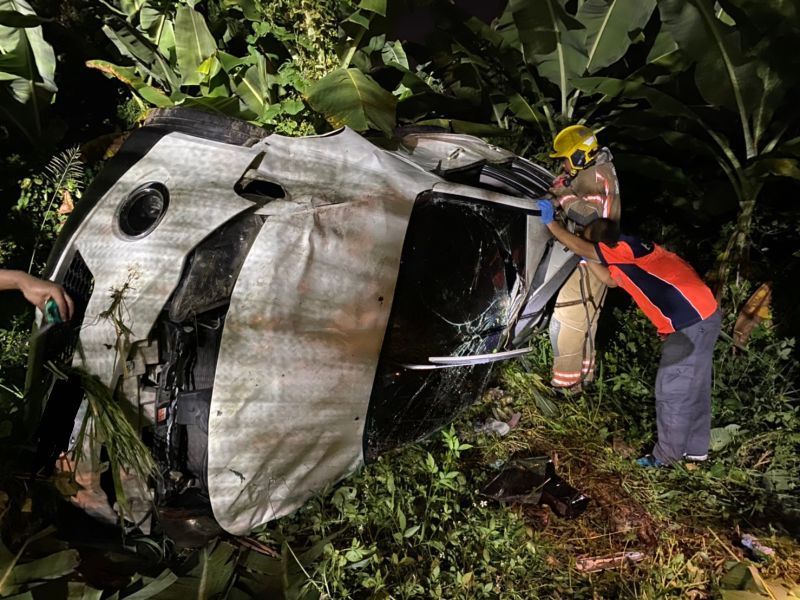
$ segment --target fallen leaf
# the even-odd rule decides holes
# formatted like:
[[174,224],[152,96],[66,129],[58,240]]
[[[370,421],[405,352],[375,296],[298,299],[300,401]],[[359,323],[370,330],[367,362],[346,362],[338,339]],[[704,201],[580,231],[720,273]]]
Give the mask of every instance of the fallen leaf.
[[68,189],[63,189],[61,196],[62,202],[57,211],[58,215],[67,215],[71,213],[74,209],[74,202],[71,194]]

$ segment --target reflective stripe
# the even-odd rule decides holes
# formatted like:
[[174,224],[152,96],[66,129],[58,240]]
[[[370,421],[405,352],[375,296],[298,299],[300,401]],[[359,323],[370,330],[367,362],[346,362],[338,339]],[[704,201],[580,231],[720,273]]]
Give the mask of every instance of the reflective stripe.
[[572,387],[580,384],[580,381],[570,382],[565,382],[557,380],[552,380],[551,382],[551,386],[554,387]]

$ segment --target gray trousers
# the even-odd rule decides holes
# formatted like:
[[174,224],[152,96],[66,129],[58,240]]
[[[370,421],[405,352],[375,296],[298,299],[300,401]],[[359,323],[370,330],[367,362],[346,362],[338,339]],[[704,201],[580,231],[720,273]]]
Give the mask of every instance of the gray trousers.
[[684,455],[703,455],[708,453],[710,439],[712,371],[714,346],[720,332],[721,314],[717,311],[705,320],[669,335],[664,342],[655,387],[658,440],[652,453],[659,461],[669,464],[681,460]]

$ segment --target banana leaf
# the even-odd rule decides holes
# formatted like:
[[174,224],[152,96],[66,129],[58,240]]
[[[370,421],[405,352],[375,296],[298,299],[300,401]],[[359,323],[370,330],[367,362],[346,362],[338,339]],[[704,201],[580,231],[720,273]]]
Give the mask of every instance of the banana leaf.
[[162,91],[152,86],[147,85],[138,75],[133,67],[123,67],[101,60],[91,60],[86,63],[87,67],[99,70],[109,77],[115,78],[129,86],[147,102],[159,108],[166,108],[180,102],[185,96],[179,93],[172,97],[168,96]]
[[119,51],[121,55],[132,60],[143,73],[157,80],[158,83],[163,83],[162,79],[155,74],[151,69],[156,60],[154,48],[138,35],[135,29],[124,23],[118,30],[112,29],[107,23],[102,29],[104,33]]
[[145,3],[145,0],[119,0],[118,4],[122,11],[130,18],[135,17],[140,11]]
[[265,59],[259,55],[255,64],[247,68],[240,82],[237,84],[235,89],[236,93],[246,105],[248,109],[258,116],[262,116],[269,105],[269,99],[270,83],[267,76]]
[[586,37],[585,44],[587,55],[585,72],[592,74],[616,62],[624,56],[631,44],[631,33],[644,28],[656,7],[656,0],[586,0],[578,11],[577,18],[586,28]]
[[203,16],[198,12],[186,6],[179,6],[176,13],[175,26],[175,35],[177,62],[182,78],[182,85],[198,85],[206,79],[206,74],[200,71],[200,67],[208,59],[217,52],[216,42],[210,32]]
[[365,131],[371,128],[383,132],[387,137],[391,137],[395,124],[395,115],[397,100],[392,94],[382,88],[371,78],[355,68],[344,68],[333,71],[312,85],[307,95],[306,99],[313,109],[324,115],[333,126],[338,127],[347,125],[358,131]]
[[[146,577],[141,577],[131,586],[125,590],[115,593],[109,600],[115,599],[120,600],[148,600],[152,598],[160,598],[171,591],[170,588],[179,579],[170,569],[165,569],[156,578]],[[202,598],[205,596],[196,596]]]
[[243,14],[245,18],[251,21],[260,21],[263,17],[255,0],[223,0],[222,4],[225,9],[234,9],[239,11]]
[[401,42],[397,41],[391,42],[385,42],[385,45],[381,51],[381,56],[384,64],[388,65],[397,64],[409,70],[409,64],[408,59]]
[[231,544],[224,542],[213,542],[197,552],[198,564],[185,575],[176,579],[169,589],[159,595],[159,600],[182,600],[186,598],[211,598],[222,597],[230,585],[231,581],[235,574],[238,556],[235,552],[236,548]]
[[746,171],[750,176],[757,177],[772,176],[790,178],[800,181],[800,161],[796,158],[791,158],[767,156],[762,156],[754,160],[748,167]]
[[41,582],[58,578],[73,572],[80,562],[78,552],[74,550],[64,550],[51,555],[21,564],[19,562],[29,544],[37,540],[47,537],[55,532],[55,527],[49,527],[35,534],[26,540],[16,554],[11,553],[0,541],[0,596],[6,596],[23,592],[27,587],[32,587]]
[[759,96],[759,80],[756,74],[757,65],[755,60],[747,58],[741,51],[741,36],[738,31],[722,22],[715,14],[713,0],[659,0],[659,8],[663,26],[672,36],[678,45],[687,55],[696,60],[695,81],[701,94],[709,104],[728,107],[738,114],[748,157],[753,156],[755,151],[749,120],[749,115]]
[[547,120],[543,112],[534,105],[532,105],[520,93],[515,93],[509,97],[509,107],[516,117],[525,121],[537,124],[543,131],[547,124]]
[[[0,55],[2,59],[0,66],[0,80],[5,81],[0,92],[0,117],[18,131],[32,144],[42,137],[45,130],[41,115],[52,101],[57,90],[54,78],[56,63],[53,47],[44,40],[41,26],[29,26],[26,22],[23,27],[16,27],[0,24]],[[34,19],[36,15],[28,3],[23,0],[0,0],[0,12],[17,14],[16,20],[23,18]]]
[[230,96],[226,97],[220,96],[214,97],[210,95],[205,97],[186,97],[181,104],[188,107],[194,107],[211,112],[215,112],[236,117],[241,116],[240,103],[239,98]]
[[561,93],[561,113],[567,114],[567,97],[573,90],[571,79],[582,75],[587,59],[583,46],[583,41],[585,34],[583,24],[567,13],[560,0],[544,0],[540,3],[532,3],[525,0],[511,0],[509,6],[526,62],[534,66],[540,75],[557,85]]
[[384,17],[386,16],[387,4],[387,0],[362,0],[359,4],[359,8],[365,10],[378,14]]
[[174,7],[170,7],[168,3],[158,2],[146,1],[141,8],[139,15],[139,27],[145,31],[152,35],[156,34],[163,26],[166,21],[170,19],[171,13],[169,9]]
[[606,100],[620,97],[646,100],[655,111],[664,116],[681,117],[700,122],[700,116],[688,106],[679,100],[641,81],[631,81],[608,77],[587,77],[574,79],[572,83],[578,89],[587,94],[602,94]]
[[108,23],[102,28],[105,34],[123,56],[132,60],[140,71],[140,75],[148,77],[148,84],[155,83],[171,92],[179,91],[181,84],[180,77],[176,71],[177,64],[174,37],[171,20],[157,21],[154,34],[156,41],[151,40],[141,31],[128,22],[120,19],[110,19],[117,27],[113,28]]
[[772,65],[765,62],[758,62],[756,72],[760,85],[758,97],[752,111],[753,132],[754,144],[758,149],[763,138],[775,116],[784,102],[787,96],[786,92],[789,87],[786,81]]
[[2,9],[4,10],[0,10],[0,25],[12,28],[25,28],[38,26],[45,22],[47,22],[51,19],[45,19],[33,14],[27,14],[14,10]]
[[800,137],[796,137],[786,141],[777,148],[776,151],[782,153],[791,155],[796,157],[800,157]]

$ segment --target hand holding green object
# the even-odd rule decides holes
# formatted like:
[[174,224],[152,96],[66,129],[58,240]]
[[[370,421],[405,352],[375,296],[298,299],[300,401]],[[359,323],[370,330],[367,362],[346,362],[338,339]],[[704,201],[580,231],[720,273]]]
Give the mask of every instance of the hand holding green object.
[[56,324],[62,323],[64,322],[61,316],[58,306],[56,302],[53,298],[49,298],[45,304],[45,318],[47,323]]
[[[29,302],[44,312],[49,323],[60,323],[71,319],[74,309],[74,303],[72,299],[60,284],[35,277],[22,271],[14,270],[0,269],[0,290],[19,290]],[[46,305],[54,305],[48,310]]]

